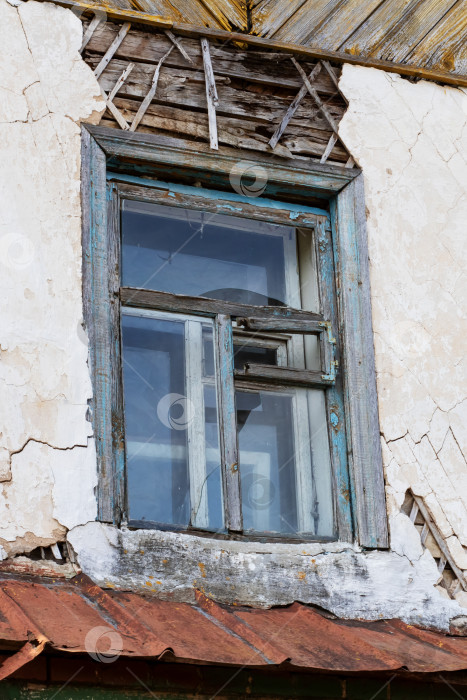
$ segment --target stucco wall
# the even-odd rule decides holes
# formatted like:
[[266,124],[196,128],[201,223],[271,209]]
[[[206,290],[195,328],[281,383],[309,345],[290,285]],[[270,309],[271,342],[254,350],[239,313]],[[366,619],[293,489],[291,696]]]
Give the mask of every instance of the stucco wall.
[[53,5],[29,2],[16,7],[0,0],[0,296],[0,461],[0,543],[7,554],[25,551],[63,539],[66,529],[96,517],[94,489],[96,472],[91,426],[86,417],[91,388],[87,363],[87,341],[81,323],[80,120],[98,118],[103,104],[97,82],[78,54],[82,38],[82,22],[69,11]]
[[97,122],[103,108],[97,83],[78,53],[82,33],[80,21],[69,10],[31,0],[16,8],[0,0],[0,238],[1,294],[9,302],[0,306],[1,350],[0,379],[1,446],[0,543],[4,557],[68,538],[77,554],[79,565],[101,585],[123,585],[189,600],[195,586],[218,599],[264,605],[300,600],[321,605],[339,615],[377,618],[397,616],[447,629],[451,617],[463,613],[457,602],[445,599],[434,587],[439,577],[431,553],[422,550],[418,533],[400,509],[407,487],[423,496],[459,567],[467,569],[467,433],[467,394],[465,377],[467,285],[465,281],[467,200],[467,94],[425,82],[414,84],[381,71],[345,66],[340,85],[351,104],[341,124],[342,138],[364,171],[367,192],[368,226],[379,399],[390,520],[392,552],[364,553],[349,543],[330,545],[248,545],[213,541],[174,534],[121,532],[95,522],[96,465],[91,426],[86,419],[91,390],[87,360],[87,339],[82,324],[79,176],[80,120]]

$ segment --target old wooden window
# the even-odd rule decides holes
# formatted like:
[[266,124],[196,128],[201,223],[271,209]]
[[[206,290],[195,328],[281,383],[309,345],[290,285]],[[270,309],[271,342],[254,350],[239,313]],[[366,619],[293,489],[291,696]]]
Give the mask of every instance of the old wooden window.
[[[188,177],[189,184],[162,181],[160,159],[183,158],[182,150],[157,152],[156,172],[138,172],[119,162],[126,136],[106,135],[107,129],[94,129],[83,158],[90,176],[83,189],[85,212],[85,297],[95,392],[93,411],[100,471],[99,518],[120,525],[254,538],[357,539],[366,546],[386,546],[384,500],[371,367],[373,347],[367,349],[369,309],[360,305],[362,288],[368,294],[367,283],[362,282],[357,238],[342,248],[338,239],[355,213],[350,203],[336,197],[329,205],[309,207],[293,187],[294,204],[269,195],[253,198],[229,192],[221,179],[219,190]],[[340,177],[326,170],[321,189],[342,187]],[[141,135],[127,153],[141,158]],[[200,155],[200,178],[213,163]],[[313,192],[321,185],[319,170],[313,174]],[[282,181],[271,165],[270,178]],[[215,169],[228,168],[215,159]],[[145,150],[148,157],[155,159],[154,150]],[[349,302],[349,291],[359,304]]]

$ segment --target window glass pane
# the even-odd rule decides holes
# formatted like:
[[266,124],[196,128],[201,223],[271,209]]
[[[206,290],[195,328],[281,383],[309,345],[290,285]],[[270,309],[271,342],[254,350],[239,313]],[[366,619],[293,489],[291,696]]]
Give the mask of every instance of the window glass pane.
[[277,350],[273,348],[249,346],[244,344],[238,345],[234,342],[234,369],[243,370],[246,364],[251,363],[266,365],[277,365]]
[[329,452],[326,421],[324,410],[323,392],[311,390],[299,389],[285,392],[262,391],[256,392],[236,391],[239,450],[244,530],[286,535],[305,534],[327,536],[334,534]]
[[295,228],[249,221],[238,218],[125,200],[122,213],[123,248],[122,279],[124,286],[152,289],[166,292],[234,301],[251,305],[297,305],[297,299],[292,297],[294,291],[286,280],[286,258],[292,249],[296,267]]
[[122,316],[123,369],[124,387],[126,460],[129,515],[130,520],[148,521],[180,527],[192,526],[212,530],[223,529],[223,514],[216,396],[213,381],[205,377],[203,370],[202,334],[212,339],[211,323],[173,315],[139,312],[135,315],[125,310]]

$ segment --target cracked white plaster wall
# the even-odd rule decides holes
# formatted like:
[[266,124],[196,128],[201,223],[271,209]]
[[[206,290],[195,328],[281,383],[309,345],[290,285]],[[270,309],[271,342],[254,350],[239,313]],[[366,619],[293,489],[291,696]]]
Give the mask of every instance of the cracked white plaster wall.
[[48,3],[30,1],[17,7],[0,0],[0,225],[0,295],[5,302],[0,308],[0,547],[8,555],[64,539],[66,529],[95,518],[96,465],[91,426],[86,417],[91,390],[87,360],[87,340],[82,328],[80,169],[80,121],[96,122],[105,109],[97,81],[78,53],[82,38],[82,22],[70,11]]
[[406,528],[400,531],[400,508],[407,488],[423,498],[458,567],[467,569],[467,138],[467,94],[463,91],[425,81],[412,83],[396,75],[373,69],[344,65],[339,87],[350,102],[338,132],[363,170],[365,181],[373,320],[374,328],[379,408],[390,520],[392,549],[402,552],[417,545]]

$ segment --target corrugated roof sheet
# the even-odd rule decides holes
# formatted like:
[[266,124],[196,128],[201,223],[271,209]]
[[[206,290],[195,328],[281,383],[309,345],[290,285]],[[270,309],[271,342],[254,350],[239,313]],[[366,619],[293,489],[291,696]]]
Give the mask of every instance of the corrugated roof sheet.
[[222,606],[198,593],[196,604],[165,601],[128,592],[103,590],[83,575],[65,582],[35,581],[11,577],[0,579],[0,649],[21,649],[0,668],[0,679],[7,676],[46,648],[71,653],[89,653],[89,633],[97,628],[113,632],[113,647],[109,647],[109,635],[99,635],[103,647],[95,649],[101,653],[117,653],[127,657],[168,658],[203,664],[257,667],[287,663],[296,668],[332,672],[365,672],[406,670],[419,673],[467,670],[467,638],[452,637],[416,628],[397,620],[369,622],[341,620],[326,616],[307,606],[297,603],[287,607],[268,610]]
[[[360,62],[374,64],[385,62],[388,69],[392,64],[455,76],[465,85],[467,78],[467,0],[344,0],[227,0],[83,0],[107,12],[121,10],[148,21],[151,16],[183,27],[190,25],[199,29],[210,28],[258,36],[268,41],[327,52],[340,60],[360,58]],[[66,0],[54,0],[61,4],[84,5]]]

